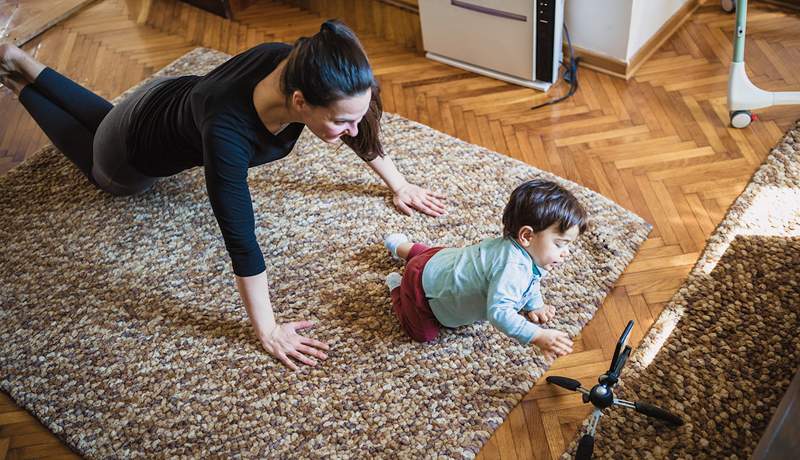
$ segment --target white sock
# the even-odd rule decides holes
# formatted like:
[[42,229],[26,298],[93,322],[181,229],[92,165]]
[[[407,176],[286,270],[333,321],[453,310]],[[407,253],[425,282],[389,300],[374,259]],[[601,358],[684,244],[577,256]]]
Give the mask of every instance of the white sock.
[[402,276],[397,272],[392,272],[386,276],[386,283],[389,289],[390,293],[395,289],[400,286],[402,280]]
[[408,236],[404,234],[400,233],[393,233],[388,235],[384,239],[384,244],[387,249],[395,259],[404,260],[397,255],[397,249],[399,245],[408,242],[409,240]]

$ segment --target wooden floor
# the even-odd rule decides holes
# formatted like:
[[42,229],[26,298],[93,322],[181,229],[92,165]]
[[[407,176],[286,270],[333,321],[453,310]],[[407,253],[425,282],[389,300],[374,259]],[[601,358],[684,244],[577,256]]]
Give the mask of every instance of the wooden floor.
[[[627,82],[586,70],[580,72],[580,89],[570,101],[533,111],[528,108],[544,98],[540,93],[438,64],[388,42],[368,36],[362,37],[383,88],[385,108],[460,138],[509,155],[582,184],[608,196],[652,223],[655,229],[598,312],[577,340],[574,353],[557,361],[549,373],[577,378],[589,385],[606,368],[615,340],[629,318],[637,321],[632,336],[635,345],[685,277],[708,236],[773,145],[800,115],[800,107],[773,108],[759,113],[761,119],[746,130],[730,129],[725,105],[727,70],[732,51],[733,17],[721,12],[717,1],[703,7]],[[290,41],[317,30],[321,18],[294,8],[260,2],[237,15],[237,22],[226,21],[176,1],[154,0],[149,11],[140,11],[135,0],[102,0],[91,5],[25,46],[41,60],[110,99],[198,44],[234,53],[266,40]],[[552,387],[541,380],[484,447],[480,459],[545,459],[559,456],[588,411],[578,396]],[[750,10],[746,56],[752,81],[765,88],[775,90],[800,90],[800,16],[755,3]],[[69,450],[5,396],[0,396],[0,458],[51,458],[69,455]],[[0,97],[0,171],[8,171],[48,141],[4,88]]]
[[41,33],[53,25],[72,15],[93,0],[0,0],[0,43],[13,43],[21,46],[35,36]]

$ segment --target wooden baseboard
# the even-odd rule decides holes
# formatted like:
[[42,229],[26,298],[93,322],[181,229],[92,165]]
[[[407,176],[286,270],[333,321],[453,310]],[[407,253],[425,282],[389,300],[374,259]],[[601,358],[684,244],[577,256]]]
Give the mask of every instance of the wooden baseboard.
[[227,19],[232,19],[233,15],[230,0],[179,0],[181,1]]
[[761,2],[769,4],[783,8],[786,8],[795,11],[800,11],[800,0],[761,0]]
[[[289,3],[324,16],[335,17],[343,20],[359,33],[371,33],[418,52],[424,53],[419,15],[418,0],[283,0]],[[580,57],[582,66],[622,79],[630,79],[646,60],[673,35],[705,0],[689,0],[656,32],[628,62],[597,53],[593,51],[575,47],[575,55]]]
[[359,34],[372,34],[419,53],[424,53],[418,4],[417,0],[282,0],[288,3],[318,14],[324,17],[337,18],[345,22]]
[[419,8],[417,0],[375,0],[404,10],[409,12],[419,14]]
[[[576,57],[580,58],[580,66],[601,72],[618,78],[627,79],[626,75],[627,69],[627,63],[621,60],[597,53],[593,51],[573,46]],[[567,60],[569,53],[567,45],[564,45],[564,55]]]
[[704,2],[704,0],[689,0],[646,42],[627,63],[624,75],[625,80],[630,79],[646,60],[654,53],[670,38],[675,34],[678,30]]
[[[703,4],[705,0],[689,0],[644,44],[628,62],[574,46],[575,55],[581,59],[581,66],[595,70],[615,77],[627,80],[633,77],[640,67],[670,38],[674,35],[677,31],[691,16],[697,8]],[[568,50],[565,43],[564,54],[568,56]]]

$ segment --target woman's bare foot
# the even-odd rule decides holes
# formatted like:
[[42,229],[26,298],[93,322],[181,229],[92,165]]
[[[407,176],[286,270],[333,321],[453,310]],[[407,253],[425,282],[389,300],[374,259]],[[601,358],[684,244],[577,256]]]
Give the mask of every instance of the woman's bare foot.
[[20,48],[12,44],[2,44],[0,47],[0,76],[11,74],[21,78],[28,83],[33,83],[41,72],[45,69],[45,66]]
[[0,76],[4,76],[19,71],[15,64],[16,59],[18,59],[19,55],[24,52],[16,46],[12,44],[2,44],[0,47]]
[[29,83],[19,75],[15,73],[10,74],[0,75],[0,84],[6,87],[10,90],[16,95],[19,95],[22,89]]

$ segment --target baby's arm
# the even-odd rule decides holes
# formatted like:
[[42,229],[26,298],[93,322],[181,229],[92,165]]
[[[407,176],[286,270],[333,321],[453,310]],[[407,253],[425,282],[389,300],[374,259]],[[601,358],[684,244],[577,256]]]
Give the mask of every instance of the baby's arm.
[[523,310],[527,312],[541,309],[541,308],[545,307],[544,301],[541,292],[541,286],[538,280],[531,287],[531,296],[525,305],[523,306]]
[[552,329],[541,329],[533,340],[532,343],[538,346],[546,357],[549,359],[562,356],[572,352],[572,348],[573,342],[565,332]]
[[528,284],[519,282],[527,277],[526,267],[522,265],[514,265],[510,264],[498,267],[489,284],[487,295],[487,318],[492,325],[506,335],[525,345],[529,344],[539,331],[539,326],[535,325],[518,314],[519,303]]
[[572,351],[572,342],[566,333],[553,329],[544,329],[522,318],[513,307],[513,303],[499,302],[489,307],[489,321],[498,329],[505,334],[515,339],[522,345],[533,344],[538,346],[546,357],[550,359],[568,354]]
[[534,310],[526,311],[526,316],[532,323],[542,324],[547,322],[554,318],[555,314],[555,307],[551,305],[547,305]]
[[523,308],[526,316],[531,322],[541,324],[550,321],[555,315],[555,307],[551,305],[545,305],[541,293],[540,282],[537,280],[531,288],[531,297]]
[[[494,278],[490,284],[487,309],[487,315],[490,323],[503,333],[515,339],[521,344],[525,345],[531,343],[537,345],[549,360],[572,352],[572,342],[566,333],[551,329],[544,329],[521,317],[516,310],[518,300],[523,296],[524,286],[521,290],[518,282],[519,276],[514,276],[519,267],[504,267]],[[537,282],[532,299],[522,308],[526,310],[531,306],[538,305],[541,311],[548,309],[542,302],[540,289]],[[527,314],[536,310],[529,310]]]

